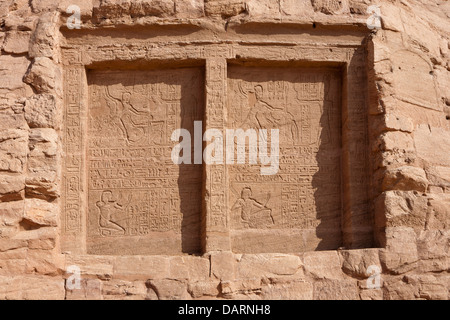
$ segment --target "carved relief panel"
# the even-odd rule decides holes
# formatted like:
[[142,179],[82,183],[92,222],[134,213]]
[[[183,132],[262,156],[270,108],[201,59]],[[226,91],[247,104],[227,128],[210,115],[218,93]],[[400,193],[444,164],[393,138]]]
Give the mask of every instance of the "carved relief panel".
[[[372,242],[372,223],[368,196],[367,123],[365,58],[359,42],[350,47],[335,46],[319,47],[277,43],[263,46],[244,42],[203,43],[183,45],[168,42],[160,46],[142,41],[125,48],[111,43],[103,46],[70,44],[63,51],[65,95],[62,230],[62,251],[80,254],[113,255],[193,254],[219,250],[239,252],[298,252],[336,249],[341,246],[370,246]],[[264,141],[270,155],[272,138],[270,129],[279,129],[279,152],[277,172],[271,175],[261,175],[261,165],[248,164],[249,149],[247,140],[245,164],[227,164],[225,151],[223,163],[175,165],[170,157],[173,147],[180,142],[170,140],[175,129],[186,129],[191,135],[192,153],[196,142],[194,121],[203,121],[203,130],[216,129],[226,137],[226,129],[269,131]],[[200,140],[203,148],[209,143]]]
[[183,68],[174,70],[118,71],[92,71],[88,72],[89,92],[89,107],[87,136],[88,200],[87,227],[87,252],[98,254],[141,254],[194,253],[200,251],[200,236],[202,173],[202,165],[174,165],[171,159],[172,149],[176,143],[170,140],[172,132],[180,127],[186,129],[193,135],[193,121],[202,121],[204,112],[203,83],[203,70],[194,68]]
[[318,246],[324,249],[336,249],[341,243],[340,225],[342,215],[340,166],[341,158],[341,125],[340,78],[338,70],[294,68],[251,67],[229,66],[228,75],[228,127],[246,129],[279,129],[279,171],[273,175],[261,176],[259,166],[243,165],[230,166],[228,185],[231,191],[228,206],[232,223],[232,243],[234,251],[243,252],[257,252],[266,251],[277,252],[315,250]]

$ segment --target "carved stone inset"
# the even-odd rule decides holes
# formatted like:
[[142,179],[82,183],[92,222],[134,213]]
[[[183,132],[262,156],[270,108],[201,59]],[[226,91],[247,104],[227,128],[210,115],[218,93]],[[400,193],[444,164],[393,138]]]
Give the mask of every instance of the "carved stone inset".
[[178,143],[170,140],[172,132],[179,128],[187,129],[193,137],[193,123],[204,119],[203,70],[199,68],[181,68],[180,69],[133,71],[92,71],[88,73],[89,91],[89,106],[87,130],[88,207],[87,220],[87,252],[93,254],[162,254],[195,253],[200,251],[200,228],[202,209],[202,165],[174,165],[171,159],[172,148]]
[[232,227],[232,246],[234,252],[291,252],[323,249],[337,249],[342,243],[341,226],[342,212],[341,195],[341,131],[340,74],[334,69],[252,67],[232,66],[228,70],[228,128],[240,128],[244,130],[279,129],[279,170],[277,174],[265,176],[260,174],[260,166],[236,165],[228,167],[230,196],[228,204]]

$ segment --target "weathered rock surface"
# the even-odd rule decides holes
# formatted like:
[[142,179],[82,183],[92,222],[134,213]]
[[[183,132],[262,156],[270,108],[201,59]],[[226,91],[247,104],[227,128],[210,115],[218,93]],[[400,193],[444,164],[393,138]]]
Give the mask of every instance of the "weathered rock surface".
[[[0,0],[0,299],[134,300],[153,299],[360,299],[364,300],[403,299],[450,300],[450,71],[450,5],[448,1],[282,0],[63,0]],[[181,167],[175,180],[171,166],[158,167],[172,130],[191,122],[204,120],[204,129],[237,125],[262,128],[289,128],[280,137],[282,152],[292,152],[287,160],[281,153],[278,175],[253,177],[247,166],[204,165],[193,184],[182,190],[183,178],[195,175]],[[66,23],[76,16],[73,5],[80,7],[80,29],[70,29]],[[74,268],[79,271],[79,288],[70,287]],[[181,208],[188,208],[199,216],[187,215]],[[380,29],[367,24],[379,22]],[[159,104],[169,106],[159,111]]]

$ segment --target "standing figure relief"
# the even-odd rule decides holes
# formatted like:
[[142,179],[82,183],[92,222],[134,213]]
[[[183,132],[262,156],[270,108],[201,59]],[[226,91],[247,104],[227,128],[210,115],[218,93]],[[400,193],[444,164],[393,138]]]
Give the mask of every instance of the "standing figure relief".
[[264,101],[264,90],[262,85],[256,85],[251,93],[255,93],[256,101],[254,105],[250,107],[250,111],[240,127],[258,128],[263,129],[279,129],[285,132],[285,135],[289,141],[293,141],[297,139],[299,133],[298,126],[292,114],[279,107],[274,106]]

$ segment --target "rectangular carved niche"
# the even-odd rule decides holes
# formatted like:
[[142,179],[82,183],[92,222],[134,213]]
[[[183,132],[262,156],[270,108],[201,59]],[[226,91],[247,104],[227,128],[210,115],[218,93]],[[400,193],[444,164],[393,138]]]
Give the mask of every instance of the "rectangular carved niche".
[[87,254],[113,254],[128,255],[196,253],[200,251],[201,216],[202,212],[202,165],[174,165],[171,159],[171,152],[176,142],[170,140],[172,132],[179,128],[187,129],[193,137],[193,122],[203,120],[204,110],[204,68],[180,68],[163,70],[90,70],[87,75],[89,95],[87,119],[86,163],[87,171]]
[[276,175],[260,175],[260,166],[236,165],[228,166],[229,209],[232,251],[244,253],[271,252],[291,252],[336,249],[342,245],[342,202],[341,159],[342,154],[341,95],[341,74],[339,69],[326,68],[277,67],[228,65],[228,127],[246,129],[279,129],[279,169]]
[[[75,254],[116,255],[136,255],[200,253],[231,250],[238,253],[295,252],[371,247],[373,243],[373,211],[369,192],[367,114],[367,56],[362,37],[328,37],[319,43],[301,34],[257,38],[251,33],[235,37],[231,34],[205,39],[202,30],[185,35],[159,39],[131,36],[123,40],[124,45],[117,46],[117,38],[104,38],[98,35],[67,38],[63,48],[65,105],[64,116],[64,152],[61,247],[63,252]],[[216,129],[225,135],[226,129],[280,129],[280,155],[278,172],[273,175],[262,175],[260,161],[255,165],[248,162],[249,150],[244,151],[248,160],[243,164],[172,164],[171,150],[178,142],[169,141],[173,130],[183,128],[191,132],[193,152],[195,140],[194,125],[195,120],[203,121],[203,130]]]

